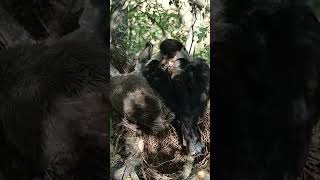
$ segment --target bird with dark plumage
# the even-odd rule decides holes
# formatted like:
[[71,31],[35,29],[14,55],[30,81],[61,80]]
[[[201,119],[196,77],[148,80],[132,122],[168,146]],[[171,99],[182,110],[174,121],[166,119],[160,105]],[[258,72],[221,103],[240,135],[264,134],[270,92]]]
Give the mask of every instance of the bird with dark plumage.
[[203,146],[200,140],[200,133],[197,124],[200,118],[203,113],[209,99],[210,69],[204,59],[198,58],[193,61],[190,61],[189,55],[181,42],[173,39],[166,39],[160,43],[160,55],[153,57],[159,57],[159,59],[151,59],[143,68],[142,73],[149,83],[151,87],[157,91],[161,95],[168,107],[174,111],[176,115],[176,120],[173,122],[174,126],[179,134],[188,150],[193,156],[201,153],[203,149]]

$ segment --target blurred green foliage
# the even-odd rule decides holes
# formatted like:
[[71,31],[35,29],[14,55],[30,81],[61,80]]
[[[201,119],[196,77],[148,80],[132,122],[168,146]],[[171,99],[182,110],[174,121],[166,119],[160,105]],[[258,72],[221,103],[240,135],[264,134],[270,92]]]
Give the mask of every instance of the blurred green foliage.
[[[173,4],[168,1],[161,1],[153,0],[149,1],[139,0],[130,0],[128,6],[128,39],[127,43],[128,51],[128,55],[131,56],[138,53],[144,46],[147,41],[149,41],[155,45],[155,51],[157,51],[159,43],[166,38],[173,38],[185,43],[187,39],[188,35],[188,31],[191,27],[185,27],[182,21],[182,17],[180,16],[178,11]],[[209,31],[210,28],[208,23],[201,25],[195,30],[194,34],[197,38],[197,43],[200,43],[205,44],[200,48],[196,48],[195,56],[196,55],[200,56],[209,60],[210,55],[209,36],[210,32]],[[205,39],[208,43],[204,43]]]
[[320,18],[320,0],[308,0],[308,3],[309,5],[313,10],[318,18]]
[[308,2],[311,7],[318,9],[320,8],[320,0],[309,0]]

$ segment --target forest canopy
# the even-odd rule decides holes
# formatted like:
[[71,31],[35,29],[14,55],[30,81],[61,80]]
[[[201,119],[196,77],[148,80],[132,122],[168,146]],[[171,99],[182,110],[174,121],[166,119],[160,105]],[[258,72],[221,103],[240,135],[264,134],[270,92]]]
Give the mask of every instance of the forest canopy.
[[191,55],[203,57],[209,61],[210,57],[210,20],[209,1],[207,0],[192,1],[184,0],[165,0],[161,1],[157,0],[130,0],[127,7],[128,11],[128,24],[127,39],[128,37],[127,45],[128,55],[131,56],[138,53],[144,46],[147,41],[150,41],[151,43],[156,45],[156,51],[160,42],[160,41],[169,38],[173,38],[183,42]]

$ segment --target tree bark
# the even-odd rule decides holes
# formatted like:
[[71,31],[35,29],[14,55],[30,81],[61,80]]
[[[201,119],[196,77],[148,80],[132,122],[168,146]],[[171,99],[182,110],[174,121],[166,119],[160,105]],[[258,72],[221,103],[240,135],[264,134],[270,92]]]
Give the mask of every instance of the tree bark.
[[128,30],[127,32],[128,26],[128,16],[127,1],[125,0],[113,0],[111,3],[111,21],[110,25],[111,31],[110,30],[111,36],[110,35],[111,40],[111,44],[110,48],[111,54],[111,66],[113,70],[117,70],[120,74],[127,73],[131,67],[131,63],[128,56],[127,50]]

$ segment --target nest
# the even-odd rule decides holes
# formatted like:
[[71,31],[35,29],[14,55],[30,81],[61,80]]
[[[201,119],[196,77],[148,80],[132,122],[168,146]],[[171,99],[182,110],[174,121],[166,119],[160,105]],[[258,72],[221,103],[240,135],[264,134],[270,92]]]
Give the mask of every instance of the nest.
[[[177,133],[173,127],[171,126],[164,131],[156,135],[139,135],[133,130],[120,126],[122,127],[114,127],[114,144],[121,144],[122,139],[126,137],[131,137],[138,136],[144,140],[144,149],[142,152],[142,166],[140,166],[137,173],[141,179],[161,179],[163,180],[176,179],[181,175],[188,160],[187,152],[186,151],[178,137]],[[201,140],[205,147],[205,153],[195,158],[189,178],[194,176],[201,177],[197,179],[205,179],[203,173],[209,174],[210,170],[210,102],[206,112],[199,122],[198,126],[199,126],[201,134]],[[320,122],[315,127],[313,131],[312,142],[310,145],[309,155],[302,172],[298,180],[320,180]],[[123,156],[125,149],[123,148],[119,148],[118,153]],[[123,162],[124,160],[120,158],[120,155],[116,155],[116,161],[120,161]]]
[[[118,154],[123,157],[125,157],[124,139],[127,137],[140,137],[144,143],[144,148],[141,154],[142,161],[141,165],[137,171],[138,176],[142,179],[176,179],[186,172],[186,166],[189,165],[190,172],[187,173],[189,177],[204,173],[208,174],[210,170],[210,102],[209,102],[205,113],[198,123],[201,135],[201,140],[205,147],[205,152],[194,159],[192,159],[191,164],[188,164],[191,158],[187,154],[186,148],[182,144],[182,140],[180,140],[175,129],[171,125],[163,131],[155,135],[143,134],[138,134],[135,131],[122,126],[114,127],[113,140],[113,144],[119,144],[121,144],[122,148],[118,146],[118,150],[113,154]],[[119,157],[116,161],[124,162]],[[118,164],[114,162],[113,164]]]

